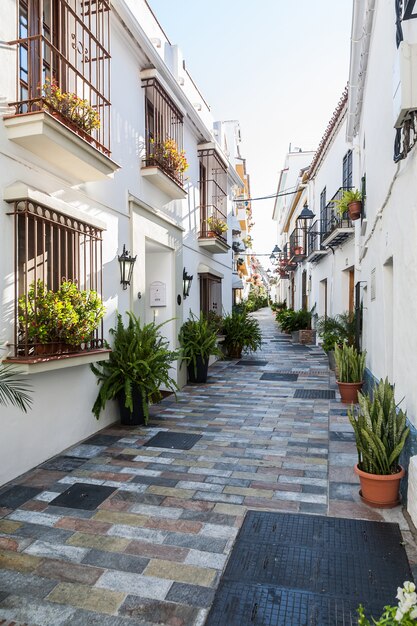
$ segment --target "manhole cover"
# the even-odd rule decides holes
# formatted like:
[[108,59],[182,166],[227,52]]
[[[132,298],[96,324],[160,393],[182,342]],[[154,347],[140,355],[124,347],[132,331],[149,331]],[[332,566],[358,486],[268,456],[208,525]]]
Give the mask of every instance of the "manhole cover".
[[264,366],[268,364],[268,361],[258,360],[241,360],[236,363],[237,366]]
[[77,509],[94,510],[115,491],[115,488],[107,486],[82,483],[76,483],[72,485],[65,491],[49,503],[52,506],[58,506]]
[[395,604],[396,589],[406,580],[413,580],[398,524],[394,524],[318,516],[249,511],[238,535],[205,626],[352,626],[357,624],[357,607],[361,601],[370,613],[381,615],[384,604]]
[[294,395],[294,398],[303,399],[335,399],[335,390],[327,390],[297,389]]
[[175,432],[166,432],[162,431],[158,433],[144,444],[146,446],[164,448],[186,450],[191,449],[201,437],[201,435]]
[[293,382],[297,381],[299,375],[295,374],[290,374],[274,372],[266,372],[261,376],[260,380],[274,381]]

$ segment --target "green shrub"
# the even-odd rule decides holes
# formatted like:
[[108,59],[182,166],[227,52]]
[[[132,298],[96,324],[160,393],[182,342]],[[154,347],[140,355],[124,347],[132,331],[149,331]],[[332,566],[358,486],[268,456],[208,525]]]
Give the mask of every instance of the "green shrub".
[[335,358],[338,375],[338,382],[347,383],[357,383],[362,382],[365,368],[366,350],[362,353],[358,352],[354,346],[348,346],[347,344],[343,344],[341,348],[335,343],[334,347],[335,351]]
[[202,312],[198,318],[190,312],[190,317],[182,326],[178,337],[181,348],[181,355],[184,362],[193,366],[195,375],[197,375],[197,357],[201,357],[203,361],[208,361],[210,355],[221,357],[222,353],[217,344],[217,330]]
[[397,410],[394,397],[395,389],[387,380],[381,380],[373,390],[372,397],[366,394],[358,393],[359,409],[357,417],[353,409],[349,409],[348,413],[350,422],[354,430],[358,455],[358,468],[371,474],[384,475],[394,474],[398,472],[398,460],[410,430],[406,425],[406,413],[401,410]]
[[256,351],[262,344],[262,337],[258,321],[252,317],[248,315],[247,311],[238,312],[233,310],[232,313],[224,317],[223,324],[223,332],[225,336],[224,345],[229,355],[231,351],[247,350]]
[[310,311],[303,310],[295,311],[291,309],[283,309],[277,312],[276,317],[277,320],[280,325],[282,331],[289,333],[300,330],[309,329],[311,328],[311,321],[312,315]]
[[146,424],[149,416],[149,403],[161,401],[162,395],[159,388],[164,387],[171,391],[175,391],[179,388],[170,373],[173,362],[179,358],[179,352],[169,350],[169,342],[160,332],[161,327],[168,322],[157,325],[153,323],[142,325],[139,319],[131,312],[127,312],[128,318],[127,326],[123,325],[122,315],[116,314],[116,326],[110,332],[113,337],[113,345],[109,360],[90,365],[92,371],[96,375],[101,386],[92,410],[97,419],[98,419],[108,400],[113,399],[124,391],[126,408],[133,412],[133,404],[132,395],[134,388],[139,388],[142,396],[142,403]]
[[325,351],[330,351],[334,349],[334,344],[337,343],[341,347],[345,342],[349,345],[353,345],[355,340],[355,315],[346,311],[333,317],[328,316],[328,317],[323,316],[318,319],[316,325],[317,332],[320,337],[322,337],[322,346]]

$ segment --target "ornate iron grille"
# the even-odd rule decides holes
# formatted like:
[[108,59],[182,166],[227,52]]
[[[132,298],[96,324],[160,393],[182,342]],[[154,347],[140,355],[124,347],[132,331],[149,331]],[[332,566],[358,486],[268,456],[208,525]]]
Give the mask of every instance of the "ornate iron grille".
[[[14,211],[10,214],[14,216],[15,266],[15,357],[33,357],[39,354],[38,343],[28,340],[27,314],[28,310],[28,296],[31,286],[37,285],[39,280],[50,290],[55,291],[59,288],[62,280],[69,280],[76,283],[80,289],[88,291],[94,290],[102,294],[102,231],[84,222],[27,200],[14,202]],[[85,343],[77,347],[77,352],[103,348],[102,324]],[[19,299],[26,296],[26,323],[19,323]],[[62,354],[62,347],[54,343],[47,351],[47,355]],[[38,290],[35,286],[35,304]]]
[[[108,0],[18,0],[18,39],[9,43],[17,46],[18,61],[17,66],[17,99],[13,104],[17,115],[28,114],[46,110],[79,135],[104,153],[110,156],[110,23],[109,19],[110,7]],[[90,127],[88,116],[99,115],[99,128],[85,130]],[[74,100],[77,96],[93,107],[90,113],[83,105],[74,108]],[[58,87],[61,94],[51,98],[50,90],[44,86],[49,83]]]
[[307,234],[307,254],[308,256],[316,251],[321,250],[321,242],[320,221],[316,220],[311,226]]
[[144,166],[158,166],[175,182],[183,188],[183,173],[179,164],[183,147],[183,115],[166,92],[155,78],[144,79],[142,85],[145,91],[145,129],[146,135],[145,146],[146,152],[144,160]]
[[200,191],[200,237],[207,237],[214,236],[222,240],[227,243],[226,229],[221,233],[222,226],[227,227],[227,170],[214,149],[205,149],[198,152],[200,160],[200,179],[199,183]]

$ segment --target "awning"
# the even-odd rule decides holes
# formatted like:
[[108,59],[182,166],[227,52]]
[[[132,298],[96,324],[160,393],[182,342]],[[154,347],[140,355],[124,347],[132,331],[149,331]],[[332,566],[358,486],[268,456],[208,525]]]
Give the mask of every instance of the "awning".
[[232,283],[232,288],[235,289],[243,289],[243,283],[242,279],[238,278],[239,277],[234,277]]

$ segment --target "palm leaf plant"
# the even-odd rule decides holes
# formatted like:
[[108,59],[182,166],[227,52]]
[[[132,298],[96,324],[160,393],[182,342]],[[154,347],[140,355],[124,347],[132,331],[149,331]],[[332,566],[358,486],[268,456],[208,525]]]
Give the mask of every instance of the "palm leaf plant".
[[[213,324],[212,317],[208,318],[201,312],[199,318],[190,312],[190,316],[181,327],[178,339],[180,344],[182,360],[186,362],[190,372],[195,375],[190,378],[197,378],[197,370],[199,364],[204,363],[204,368],[207,376],[208,361],[211,355],[221,357],[222,353],[217,343],[217,329]],[[205,382],[199,380],[194,382]]]
[[20,377],[13,366],[7,364],[0,366],[0,404],[4,406],[12,405],[18,408],[22,411],[26,413],[31,406],[32,402],[31,391],[31,385]]
[[394,399],[395,388],[386,380],[381,379],[379,383],[373,390],[373,396],[358,393],[359,409],[357,416],[351,408],[348,413],[350,422],[354,430],[358,457],[358,465],[359,469],[370,474],[383,475],[395,474],[399,472],[398,460],[404,446],[410,430],[406,425],[407,414],[398,408]]
[[239,311],[235,310],[224,317],[223,324],[223,332],[225,336],[224,345],[229,356],[236,356],[240,358],[242,350],[248,350],[255,351],[262,346],[262,337],[260,327],[258,321],[254,318],[250,316],[246,310]]
[[127,312],[128,320],[125,327],[121,314],[117,314],[115,328],[110,330],[113,340],[112,350],[109,360],[91,365],[92,370],[101,386],[92,410],[97,419],[109,399],[122,398],[124,406],[132,415],[134,408],[134,395],[139,389],[145,425],[149,417],[149,403],[158,402],[162,399],[161,386],[174,393],[178,388],[177,384],[170,374],[172,363],[178,359],[180,353],[170,350],[168,340],[162,336],[160,330],[166,322],[158,325],[151,323],[142,325],[140,319],[131,312]]

